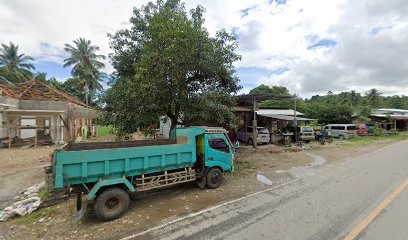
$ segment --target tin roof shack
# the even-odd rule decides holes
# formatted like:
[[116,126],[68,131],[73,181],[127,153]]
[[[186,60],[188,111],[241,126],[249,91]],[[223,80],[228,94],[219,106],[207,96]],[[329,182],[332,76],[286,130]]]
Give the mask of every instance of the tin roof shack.
[[77,137],[89,133],[92,128],[92,119],[97,117],[99,114],[84,103],[73,97],[47,85],[39,81],[33,80],[13,85],[6,85],[0,84],[0,140],[9,145],[16,144],[22,139],[32,139],[34,144],[40,143],[45,144],[50,143],[61,144],[68,141],[76,140]]
[[370,117],[375,123],[377,125],[387,130],[407,131],[408,129],[408,110],[400,109],[374,109]]
[[280,133],[296,120],[296,122],[305,122],[307,123],[316,119],[305,118],[303,113],[296,111],[296,118],[295,115],[295,111],[291,109],[278,108],[262,109],[258,109],[256,106],[258,101],[269,100],[273,100],[290,99],[290,96],[275,96],[253,95],[242,95],[238,97],[238,106],[234,107],[234,111],[236,115],[240,118],[241,122],[241,127],[245,127],[246,130],[248,126],[252,126],[255,119],[258,126],[265,127],[270,131],[271,135],[271,143],[279,142],[273,137]]

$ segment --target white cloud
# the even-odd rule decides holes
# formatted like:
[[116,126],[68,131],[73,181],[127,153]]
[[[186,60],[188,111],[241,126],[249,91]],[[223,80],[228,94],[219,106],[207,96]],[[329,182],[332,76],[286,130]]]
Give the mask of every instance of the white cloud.
[[[273,74],[261,76],[249,81],[257,84],[284,85],[302,96],[325,93],[330,90],[336,92],[354,89],[361,91],[374,87],[387,94],[406,94],[408,70],[408,49],[406,45],[408,38],[408,5],[402,0],[376,1],[366,0],[357,1],[349,0],[326,1],[322,0],[289,0],[284,4],[262,0],[248,1],[226,0],[197,0],[186,2],[186,8],[190,9],[201,3],[205,8],[206,27],[212,35],[220,28],[235,30],[239,35],[240,45],[238,52],[243,56],[243,60],[235,65],[239,67],[262,68],[273,72],[281,68],[289,68],[282,74]],[[101,52],[106,55],[110,52],[108,34],[127,26],[134,6],[139,7],[148,1],[73,0],[69,1],[55,0],[33,0],[29,1],[19,0],[0,0],[0,42],[12,41],[20,45],[22,51],[33,56],[39,61],[52,61],[61,63],[64,56],[63,45],[80,36],[88,38],[101,47]],[[317,43],[321,39],[329,39],[337,42],[336,47],[307,49],[313,44]],[[243,82],[248,85],[243,90],[248,90],[249,82]],[[108,63],[107,71],[113,70]],[[244,8],[248,10],[243,14]]]

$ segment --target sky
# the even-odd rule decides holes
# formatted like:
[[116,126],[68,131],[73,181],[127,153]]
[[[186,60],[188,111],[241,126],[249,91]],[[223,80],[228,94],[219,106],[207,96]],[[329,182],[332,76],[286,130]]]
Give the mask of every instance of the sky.
[[[405,0],[389,0],[385,1],[373,0],[265,0],[246,1],[242,0],[194,0],[185,2],[188,10],[200,4],[205,8],[205,26],[212,36],[220,29],[237,32],[239,43],[237,51],[243,59],[235,64],[237,74],[243,87],[240,93],[247,93],[251,89],[261,84],[286,86],[293,93],[306,97],[318,94],[322,95],[330,91],[334,93],[353,90],[364,92],[372,88],[376,88],[386,95],[408,95],[408,5]],[[128,21],[132,14],[133,7],[140,7],[148,1],[114,0],[0,0],[0,43],[7,43],[11,41],[19,45],[22,52],[35,58],[36,71],[47,72],[49,77],[53,76],[62,81],[70,76],[70,68],[62,68],[63,60],[67,55],[63,49],[64,45],[79,37],[85,37],[101,48],[101,54],[108,55],[110,51],[108,34],[130,26]],[[113,69],[107,58],[105,72],[111,73]]]

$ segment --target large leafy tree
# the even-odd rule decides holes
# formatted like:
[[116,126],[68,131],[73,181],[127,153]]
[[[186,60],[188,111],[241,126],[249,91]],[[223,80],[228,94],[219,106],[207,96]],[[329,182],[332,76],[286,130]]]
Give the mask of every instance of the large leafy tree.
[[266,96],[277,97],[276,99],[265,100],[259,103],[258,102],[258,107],[263,108],[293,108],[294,106],[294,100],[295,96],[291,95],[288,89],[284,86],[274,86],[270,87],[266,85],[262,84],[261,85],[255,88],[250,90],[249,94],[260,95]]
[[251,90],[250,90],[249,94],[263,95],[272,96],[289,96],[290,94],[289,90],[284,86],[274,86],[270,87],[266,85],[262,84],[261,85]]
[[14,44],[15,43],[10,42],[9,45],[1,44],[0,53],[0,68],[2,68],[0,72],[0,78],[3,78],[3,81],[17,82],[21,82],[27,80],[31,80],[32,76],[31,70],[35,69],[34,65],[30,62],[34,61],[34,58],[24,54],[19,53],[19,46]]
[[344,105],[340,103],[334,103],[316,102],[312,102],[307,104],[307,106],[304,110],[306,115],[317,119],[319,123],[323,124],[334,123],[351,123],[352,119],[353,110],[348,105]]
[[105,65],[101,60],[105,59],[105,56],[97,53],[100,50],[98,46],[92,44],[92,42],[83,38],[79,38],[73,41],[74,45],[66,44],[64,50],[71,55],[63,61],[65,62],[64,67],[72,66],[72,70],[71,73],[74,78],[79,80],[78,84],[77,86],[82,89],[85,95],[85,101],[88,106],[89,102],[89,97],[95,94],[99,90],[103,89],[101,82],[105,74],[101,70]]
[[212,38],[203,26],[204,20],[203,16],[204,8],[198,6],[187,14],[184,4],[177,0],[169,0],[165,2],[160,0],[155,3],[150,2],[146,5],[133,10],[133,15],[130,20],[131,28],[120,30],[110,36],[113,52],[111,58],[115,71],[116,78],[111,89],[107,92],[106,101],[109,118],[119,131],[126,133],[132,133],[139,126],[148,126],[158,122],[159,116],[166,116],[171,119],[173,129],[179,120],[186,125],[215,123],[221,125],[227,125],[234,121],[234,116],[231,111],[233,100],[231,96],[239,90],[238,79],[232,75],[236,72],[232,64],[241,58],[235,52],[237,46],[236,35],[228,33],[224,30],[218,32]]

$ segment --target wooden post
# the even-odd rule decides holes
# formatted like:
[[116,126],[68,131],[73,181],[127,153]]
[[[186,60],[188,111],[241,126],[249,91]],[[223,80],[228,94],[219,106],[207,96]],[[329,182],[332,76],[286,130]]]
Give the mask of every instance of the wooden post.
[[36,147],[38,142],[38,127],[35,127],[35,138],[34,147]]
[[253,125],[252,123],[253,127],[253,147],[256,148],[257,148],[257,127],[256,110],[256,97],[254,97],[253,102]]

